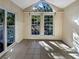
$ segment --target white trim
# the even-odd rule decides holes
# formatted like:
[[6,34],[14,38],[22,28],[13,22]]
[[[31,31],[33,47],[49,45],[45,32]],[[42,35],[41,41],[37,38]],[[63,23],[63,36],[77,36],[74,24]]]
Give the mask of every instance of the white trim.
[[61,12],[23,12],[26,13],[65,13],[63,11]]
[[7,48],[2,52],[0,53],[0,57],[1,57],[7,52],[14,47],[17,43],[15,42]]
[[[2,6],[0,6],[1,9],[5,10],[5,21],[4,19],[5,23],[4,28],[5,26],[4,35],[4,52],[3,50],[0,54],[0,57],[5,53],[10,50],[14,45],[15,47],[16,42],[15,42],[8,47],[7,46],[7,12],[11,12],[11,13],[15,14],[15,22],[16,20],[16,12],[14,12],[5,8]],[[16,37],[15,35],[15,39],[16,41]],[[16,26],[16,21],[15,24]],[[15,28],[16,28],[16,27],[15,26]],[[16,30],[15,29],[15,31],[16,31]],[[15,34],[16,36],[16,33]]]
[[[44,15],[51,15],[55,16],[53,12],[42,12],[44,13],[40,12],[29,12],[30,16],[30,22],[29,20],[30,24],[32,23],[31,20],[32,19],[31,16],[34,15],[40,15],[41,19],[40,20],[40,34],[38,35],[32,35],[31,32],[31,24],[30,26],[29,30],[30,28],[30,37],[39,36],[37,37],[44,36],[51,37],[55,36],[55,31],[54,26],[55,28],[54,19],[53,20],[53,35],[44,35],[44,19]],[[41,21],[42,19],[43,21]],[[54,18],[54,17],[53,16],[53,18]],[[41,27],[41,25],[42,25],[42,26]]]

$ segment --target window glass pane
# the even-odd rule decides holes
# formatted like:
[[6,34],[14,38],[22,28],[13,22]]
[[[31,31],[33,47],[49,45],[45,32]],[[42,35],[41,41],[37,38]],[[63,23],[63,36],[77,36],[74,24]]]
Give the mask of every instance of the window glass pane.
[[39,35],[40,33],[40,16],[36,15],[32,15],[32,24],[31,28],[32,32],[32,35]]
[[33,7],[34,11],[37,12],[53,12],[52,8],[51,8],[50,4],[49,4],[45,1],[40,0],[40,1],[34,4]]
[[5,15],[5,11],[2,9],[0,9],[0,51],[1,53],[4,49],[4,27]]
[[45,15],[44,18],[44,35],[53,35],[53,16],[51,15]]
[[8,12],[7,13],[7,46],[11,45],[15,40],[15,14]]

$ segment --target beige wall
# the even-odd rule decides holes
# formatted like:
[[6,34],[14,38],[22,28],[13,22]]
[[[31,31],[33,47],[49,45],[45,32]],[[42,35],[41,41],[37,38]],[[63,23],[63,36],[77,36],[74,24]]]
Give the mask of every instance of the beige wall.
[[[23,39],[40,39],[38,38],[43,39],[55,39],[59,40],[62,39],[62,21],[63,17],[62,19],[63,13],[57,13],[54,18],[54,36],[43,36],[45,35],[39,36],[31,36],[30,31],[31,30],[30,27],[31,23],[30,25],[30,19],[31,21],[28,11],[27,13],[23,13],[23,12],[20,8],[15,5],[9,0],[0,0],[0,7],[1,7],[7,10],[8,11],[10,11],[16,14],[16,42],[19,42]],[[24,20],[23,18],[24,16]],[[58,9],[57,10],[58,12]],[[59,8],[59,10],[60,10],[60,9]]]
[[[62,39],[62,25],[63,13],[59,12],[60,13],[56,13],[56,15],[54,17],[54,35],[52,36],[47,36],[40,34],[42,35],[37,36],[39,35],[35,36],[31,35],[31,20],[29,14],[30,16],[29,12],[25,12],[27,13],[24,13],[24,23],[25,21],[24,26],[25,24],[24,29],[24,39],[47,39],[60,40]],[[43,23],[41,23],[41,26],[43,26],[43,25]],[[42,27],[42,30],[41,28],[43,34],[43,27]],[[45,21],[43,20],[40,21],[43,22]]]
[[55,16],[54,17],[54,30],[53,28],[54,32],[54,35],[52,36],[53,35],[49,36],[44,35],[44,23],[43,25],[44,21],[42,18],[40,26],[41,28],[40,29],[40,33],[41,31],[40,35],[34,35],[36,36],[32,35],[31,34],[31,20],[30,16],[31,12],[30,15],[28,11],[32,11],[32,6],[29,7],[24,10],[25,11],[27,12],[25,13],[24,14],[24,23],[25,21],[24,25],[24,29],[25,27],[24,32],[24,39],[49,39],[58,40],[62,40],[62,25],[63,17],[63,13],[61,13],[63,10],[55,6],[52,6],[51,4],[51,6],[54,12],[55,10],[57,12]]
[[[54,34],[55,32],[54,36],[43,36],[45,35],[41,36],[31,36],[30,31],[31,33],[30,29],[31,31],[30,27],[31,23],[30,25],[30,19],[31,21],[28,11],[27,13],[23,13],[23,11],[9,0],[0,0],[0,7],[7,10],[8,11],[10,11],[16,14],[16,42],[19,42],[23,39],[40,39],[38,38],[43,39],[55,39],[59,40],[62,39],[62,17],[63,13],[57,13],[54,18],[54,24],[55,22],[54,27]],[[57,12],[58,11],[61,9],[58,10],[57,7],[55,8]],[[24,18],[24,19],[23,20],[23,18]]]
[[65,7],[64,14],[63,27],[63,41],[67,44],[72,47],[73,45],[73,33],[75,30],[78,34],[79,32],[79,27],[75,22],[74,24],[74,20],[79,18],[79,1],[77,0],[77,1],[66,8]]
[[0,7],[7,10],[8,11],[12,12],[16,14],[16,18],[15,20],[16,26],[15,24],[16,34],[15,32],[16,36],[16,42],[20,42],[23,38],[23,11],[18,7],[9,0],[0,0]]

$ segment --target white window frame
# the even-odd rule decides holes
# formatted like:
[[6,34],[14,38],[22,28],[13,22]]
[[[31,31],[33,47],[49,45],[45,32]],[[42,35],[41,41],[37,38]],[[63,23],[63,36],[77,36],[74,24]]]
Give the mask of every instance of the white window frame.
[[[55,31],[54,28],[55,30],[54,19],[54,13],[52,12],[30,12],[30,25],[31,23],[30,28],[31,30],[32,20],[32,15],[41,15],[40,18],[41,18],[40,21],[40,34],[38,35],[32,35],[30,30],[30,35],[33,36],[51,36],[51,37],[55,35]],[[52,15],[53,17],[53,35],[44,35],[44,15]]]

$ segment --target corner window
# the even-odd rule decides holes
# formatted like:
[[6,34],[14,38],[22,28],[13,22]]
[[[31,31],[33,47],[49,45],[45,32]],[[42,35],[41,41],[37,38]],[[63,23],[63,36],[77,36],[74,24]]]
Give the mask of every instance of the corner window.
[[5,10],[1,9],[0,10],[0,54],[4,49],[4,42],[5,44],[4,39],[4,35],[5,27],[4,29],[5,22],[4,24],[5,20]]
[[7,12],[7,46],[9,46],[13,43],[15,42],[15,14],[10,12]]

